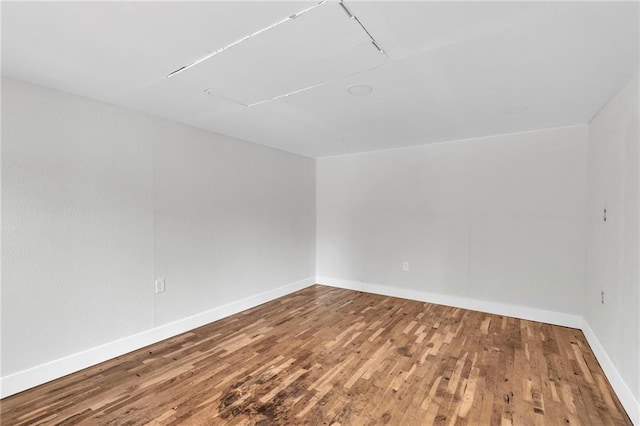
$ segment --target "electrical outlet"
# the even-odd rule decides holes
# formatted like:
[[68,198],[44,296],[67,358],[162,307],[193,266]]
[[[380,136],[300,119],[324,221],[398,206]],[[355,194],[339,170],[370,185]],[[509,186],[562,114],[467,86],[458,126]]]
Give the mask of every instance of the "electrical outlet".
[[402,270],[406,272],[408,272],[410,270],[409,266],[409,262],[403,262],[402,266]]
[[606,207],[603,211],[603,221],[606,222],[607,220],[607,212]]
[[601,292],[601,304],[604,304],[605,302],[605,294],[603,290]]
[[161,293],[165,292],[165,279],[163,278],[161,279],[159,279],[155,280],[155,292],[157,293]]

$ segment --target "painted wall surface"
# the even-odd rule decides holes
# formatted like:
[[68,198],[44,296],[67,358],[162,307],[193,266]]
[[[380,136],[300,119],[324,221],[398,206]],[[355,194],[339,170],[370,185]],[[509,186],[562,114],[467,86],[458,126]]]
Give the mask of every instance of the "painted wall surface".
[[[585,300],[587,321],[637,400],[640,401],[640,277],[639,269],[640,179],[639,86],[637,74],[594,118],[589,127],[588,193],[588,253]],[[605,291],[605,303],[601,304],[601,291]],[[605,207],[607,211],[607,221],[602,220]]]
[[[2,377],[295,282],[316,275],[584,316],[635,397],[640,400],[640,257],[638,75],[587,125],[314,160],[233,139],[74,96],[9,79],[2,79]],[[156,277],[166,278],[166,292],[155,295],[153,282]],[[602,222],[602,209],[607,207],[608,221]],[[600,304],[600,291],[605,290],[605,304]],[[402,271],[402,262],[409,262],[409,271]]]
[[158,323],[162,324],[182,318],[194,312],[198,312],[315,275],[315,160],[216,135],[186,126],[158,120],[154,125],[155,202],[156,232],[156,275],[166,278],[167,292],[157,295]]
[[2,83],[2,352],[2,376],[83,350],[153,326],[153,244],[152,141],[149,136],[151,121],[143,116],[101,103],[3,78]]
[[[4,78],[2,87],[2,377],[237,300],[315,275],[315,173],[313,160],[172,123],[83,98]],[[166,277],[166,293],[154,294],[154,278]]]
[[[584,287],[587,126],[572,127],[509,135],[404,149],[319,159],[317,163],[317,272],[319,276],[478,299],[576,314],[582,314],[581,294]],[[402,271],[403,262],[409,262],[409,271]]]

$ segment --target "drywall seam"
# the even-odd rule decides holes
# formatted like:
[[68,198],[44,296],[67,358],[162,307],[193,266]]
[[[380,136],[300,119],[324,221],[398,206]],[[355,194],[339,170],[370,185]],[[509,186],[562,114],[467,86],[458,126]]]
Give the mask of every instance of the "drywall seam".
[[635,397],[585,319],[581,316],[521,306],[471,299],[460,297],[392,287],[356,281],[327,277],[318,277],[317,282],[321,284],[341,288],[427,302],[524,319],[580,329],[583,333],[603,371],[624,408],[634,424],[640,425],[640,402]]
[[155,343],[251,308],[302,289],[314,284],[315,276],[304,279],[270,290],[164,325],[62,358],[0,378],[0,397],[3,398],[72,373]]

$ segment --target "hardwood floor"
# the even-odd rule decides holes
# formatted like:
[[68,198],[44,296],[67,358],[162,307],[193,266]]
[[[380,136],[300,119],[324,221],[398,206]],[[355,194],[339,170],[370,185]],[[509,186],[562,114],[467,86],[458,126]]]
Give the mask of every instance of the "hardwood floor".
[[631,425],[580,330],[461,309],[316,285],[285,297],[5,399],[1,401],[1,425],[65,424],[114,425],[219,425],[291,425],[300,424],[323,425],[549,425],[572,424],[597,425]]

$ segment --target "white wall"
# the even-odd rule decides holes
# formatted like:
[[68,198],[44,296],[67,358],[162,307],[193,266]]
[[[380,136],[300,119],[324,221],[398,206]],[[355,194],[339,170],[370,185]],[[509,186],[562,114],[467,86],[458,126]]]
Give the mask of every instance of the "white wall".
[[[588,252],[586,290],[586,320],[636,399],[640,402],[640,313],[639,232],[640,216],[639,204],[640,192],[640,176],[639,89],[638,73],[598,114],[589,125],[588,198]],[[605,291],[605,303],[601,304],[600,291]],[[607,208],[607,221],[603,222],[603,211]]]
[[[213,309],[268,294],[284,284],[308,282],[313,275],[353,281],[586,316],[589,325],[620,378],[613,386],[628,386],[637,401],[640,394],[640,367],[639,186],[638,75],[586,126],[555,129],[396,150],[320,159],[316,161],[217,135],[85,99],[12,80],[2,79],[2,379],[91,348],[106,356],[102,345]],[[154,295],[153,278],[166,277],[167,293]],[[601,221],[603,207],[608,209],[608,222]],[[606,304],[600,304],[600,289],[605,290]],[[402,272],[403,261],[410,261],[410,271]]]
[[315,162],[310,159],[249,143],[242,142],[178,124],[157,120],[154,126],[155,206],[156,222],[156,274],[166,278],[167,292],[158,295],[157,314],[158,323],[165,323],[289,283],[315,276]]
[[152,285],[154,275],[153,252],[153,192],[151,119],[104,104],[3,78],[2,83],[2,347],[2,376],[31,367],[152,327],[154,299]]
[[[317,167],[317,274],[326,282],[346,280],[536,308],[573,314],[582,314],[582,293],[584,281],[587,131],[586,126],[572,127],[492,137],[396,150],[318,159]],[[403,261],[410,261],[410,272],[402,272]]]
[[[191,128],[64,93],[9,79],[2,79],[2,378],[20,376],[22,371],[93,348],[92,361],[109,352],[109,343],[159,326],[306,279],[310,282],[315,274],[315,174],[314,160]],[[155,296],[154,277],[166,277],[166,292]],[[80,366],[72,361],[58,371]],[[145,340],[130,340],[127,348]]]

